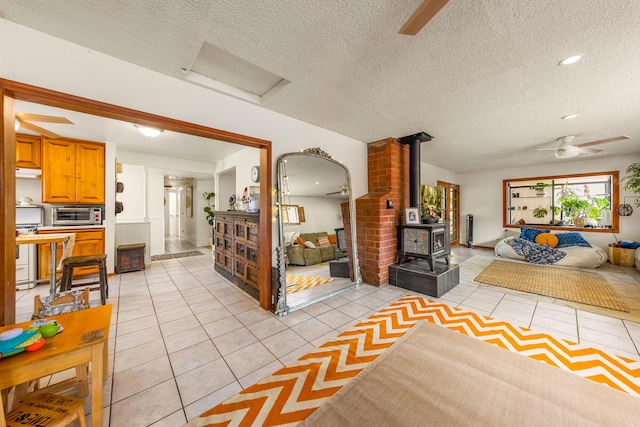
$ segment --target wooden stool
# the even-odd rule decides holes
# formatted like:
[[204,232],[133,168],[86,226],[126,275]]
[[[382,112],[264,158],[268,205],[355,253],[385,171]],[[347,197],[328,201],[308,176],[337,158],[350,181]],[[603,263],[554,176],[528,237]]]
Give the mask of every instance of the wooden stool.
[[5,417],[7,427],[21,427],[27,425],[46,425],[49,427],[66,427],[72,422],[77,419],[82,427],[86,427],[84,411],[84,401],[73,397],[63,396],[47,393],[43,393],[23,401]]
[[[75,268],[91,266],[98,266],[99,270],[99,281],[90,283],[91,284],[100,283],[100,288],[101,304],[104,305],[108,296],[108,285],[106,265],[107,254],[98,254],[96,255],[72,256],[62,261],[62,269],[61,290],[70,290],[74,285],[72,284],[73,276],[73,269]],[[88,284],[78,284],[77,286],[84,286]]]

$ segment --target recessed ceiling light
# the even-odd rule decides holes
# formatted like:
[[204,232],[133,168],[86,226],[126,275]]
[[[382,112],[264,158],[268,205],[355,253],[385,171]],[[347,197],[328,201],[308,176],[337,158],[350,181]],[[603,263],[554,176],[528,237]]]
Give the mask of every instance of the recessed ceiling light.
[[562,60],[557,64],[561,66],[573,64],[577,62],[582,59],[583,56],[580,54],[577,55],[574,55],[566,58]]
[[134,125],[141,134],[148,137],[154,138],[160,135],[163,131],[160,129],[155,128],[146,126],[138,125]]
[[315,184],[318,185],[321,183],[318,181],[316,181]]
[[567,114],[569,115],[562,116],[561,119],[563,120],[568,119],[572,119],[578,116],[578,114]]

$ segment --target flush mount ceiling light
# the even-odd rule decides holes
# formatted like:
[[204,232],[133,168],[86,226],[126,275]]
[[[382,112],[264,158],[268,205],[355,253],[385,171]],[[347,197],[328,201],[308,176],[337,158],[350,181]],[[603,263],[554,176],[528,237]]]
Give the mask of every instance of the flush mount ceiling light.
[[147,137],[154,138],[160,135],[163,131],[160,129],[155,128],[146,126],[138,125],[134,125],[141,134]]
[[564,120],[572,119],[578,116],[578,114],[567,114],[569,115],[562,116],[561,119]]
[[570,65],[575,63],[581,60],[583,56],[584,55],[578,54],[566,58],[562,60],[558,63],[559,66]]

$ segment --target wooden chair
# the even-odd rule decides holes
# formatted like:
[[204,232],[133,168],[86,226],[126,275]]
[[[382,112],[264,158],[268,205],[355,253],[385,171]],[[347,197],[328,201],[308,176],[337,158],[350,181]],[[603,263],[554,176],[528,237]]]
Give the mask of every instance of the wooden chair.
[[[35,380],[16,386],[13,392],[13,398],[11,399],[14,403],[24,399],[29,396],[45,392],[50,392],[55,393],[77,387],[79,397],[85,397],[89,395],[88,374],[89,365],[85,363],[75,367],[76,376],[60,382],[40,389],[39,380]],[[49,302],[50,297],[45,297],[44,303],[41,296],[34,296],[34,313],[31,319],[37,319],[52,316],[50,315],[59,314],[55,311],[67,312],[91,307],[89,301],[89,287],[81,291],[63,292],[55,295],[53,299]]]
[[[67,258],[62,261],[62,278],[60,288],[64,291],[69,290],[73,287],[85,286],[99,283],[100,287],[101,305],[106,304],[106,298],[108,298],[108,285],[106,263],[107,254],[95,254],[97,255],[73,256]],[[73,272],[74,268],[86,267],[88,266],[98,266],[99,270],[99,280],[96,282],[77,284],[75,285],[72,283],[73,279]]]
[[77,398],[57,395],[49,393],[41,393],[25,399],[16,407],[11,412],[5,416],[6,425],[9,427],[22,427],[26,425],[45,425],[48,427],[65,427],[77,419],[81,427],[86,427],[84,411],[84,401]]

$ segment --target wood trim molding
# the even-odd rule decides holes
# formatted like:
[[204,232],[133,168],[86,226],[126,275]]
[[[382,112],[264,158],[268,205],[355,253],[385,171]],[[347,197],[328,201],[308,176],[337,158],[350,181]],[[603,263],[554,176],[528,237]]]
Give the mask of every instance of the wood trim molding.
[[[261,306],[266,309],[271,309],[271,264],[272,223],[271,216],[272,194],[272,149],[270,141],[153,114],[120,106],[0,78],[0,93],[2,97],[2,113],[3,119],[0,125],[0,155],[5,166],[0,174],[0,195],[6,206],[15,205],[15,157],[14,100],[27,101],[137,124],[150,126],[172,131],[260,149],[261,182],[260,213],[260,282]],[[3,302],[0,306],[0,325],[15,323],[15,210],[9,209],[0,213],[0,241],[4,243],[0,249],[0,255],[3,261],[0,267],[0,292],[3,296]]]

